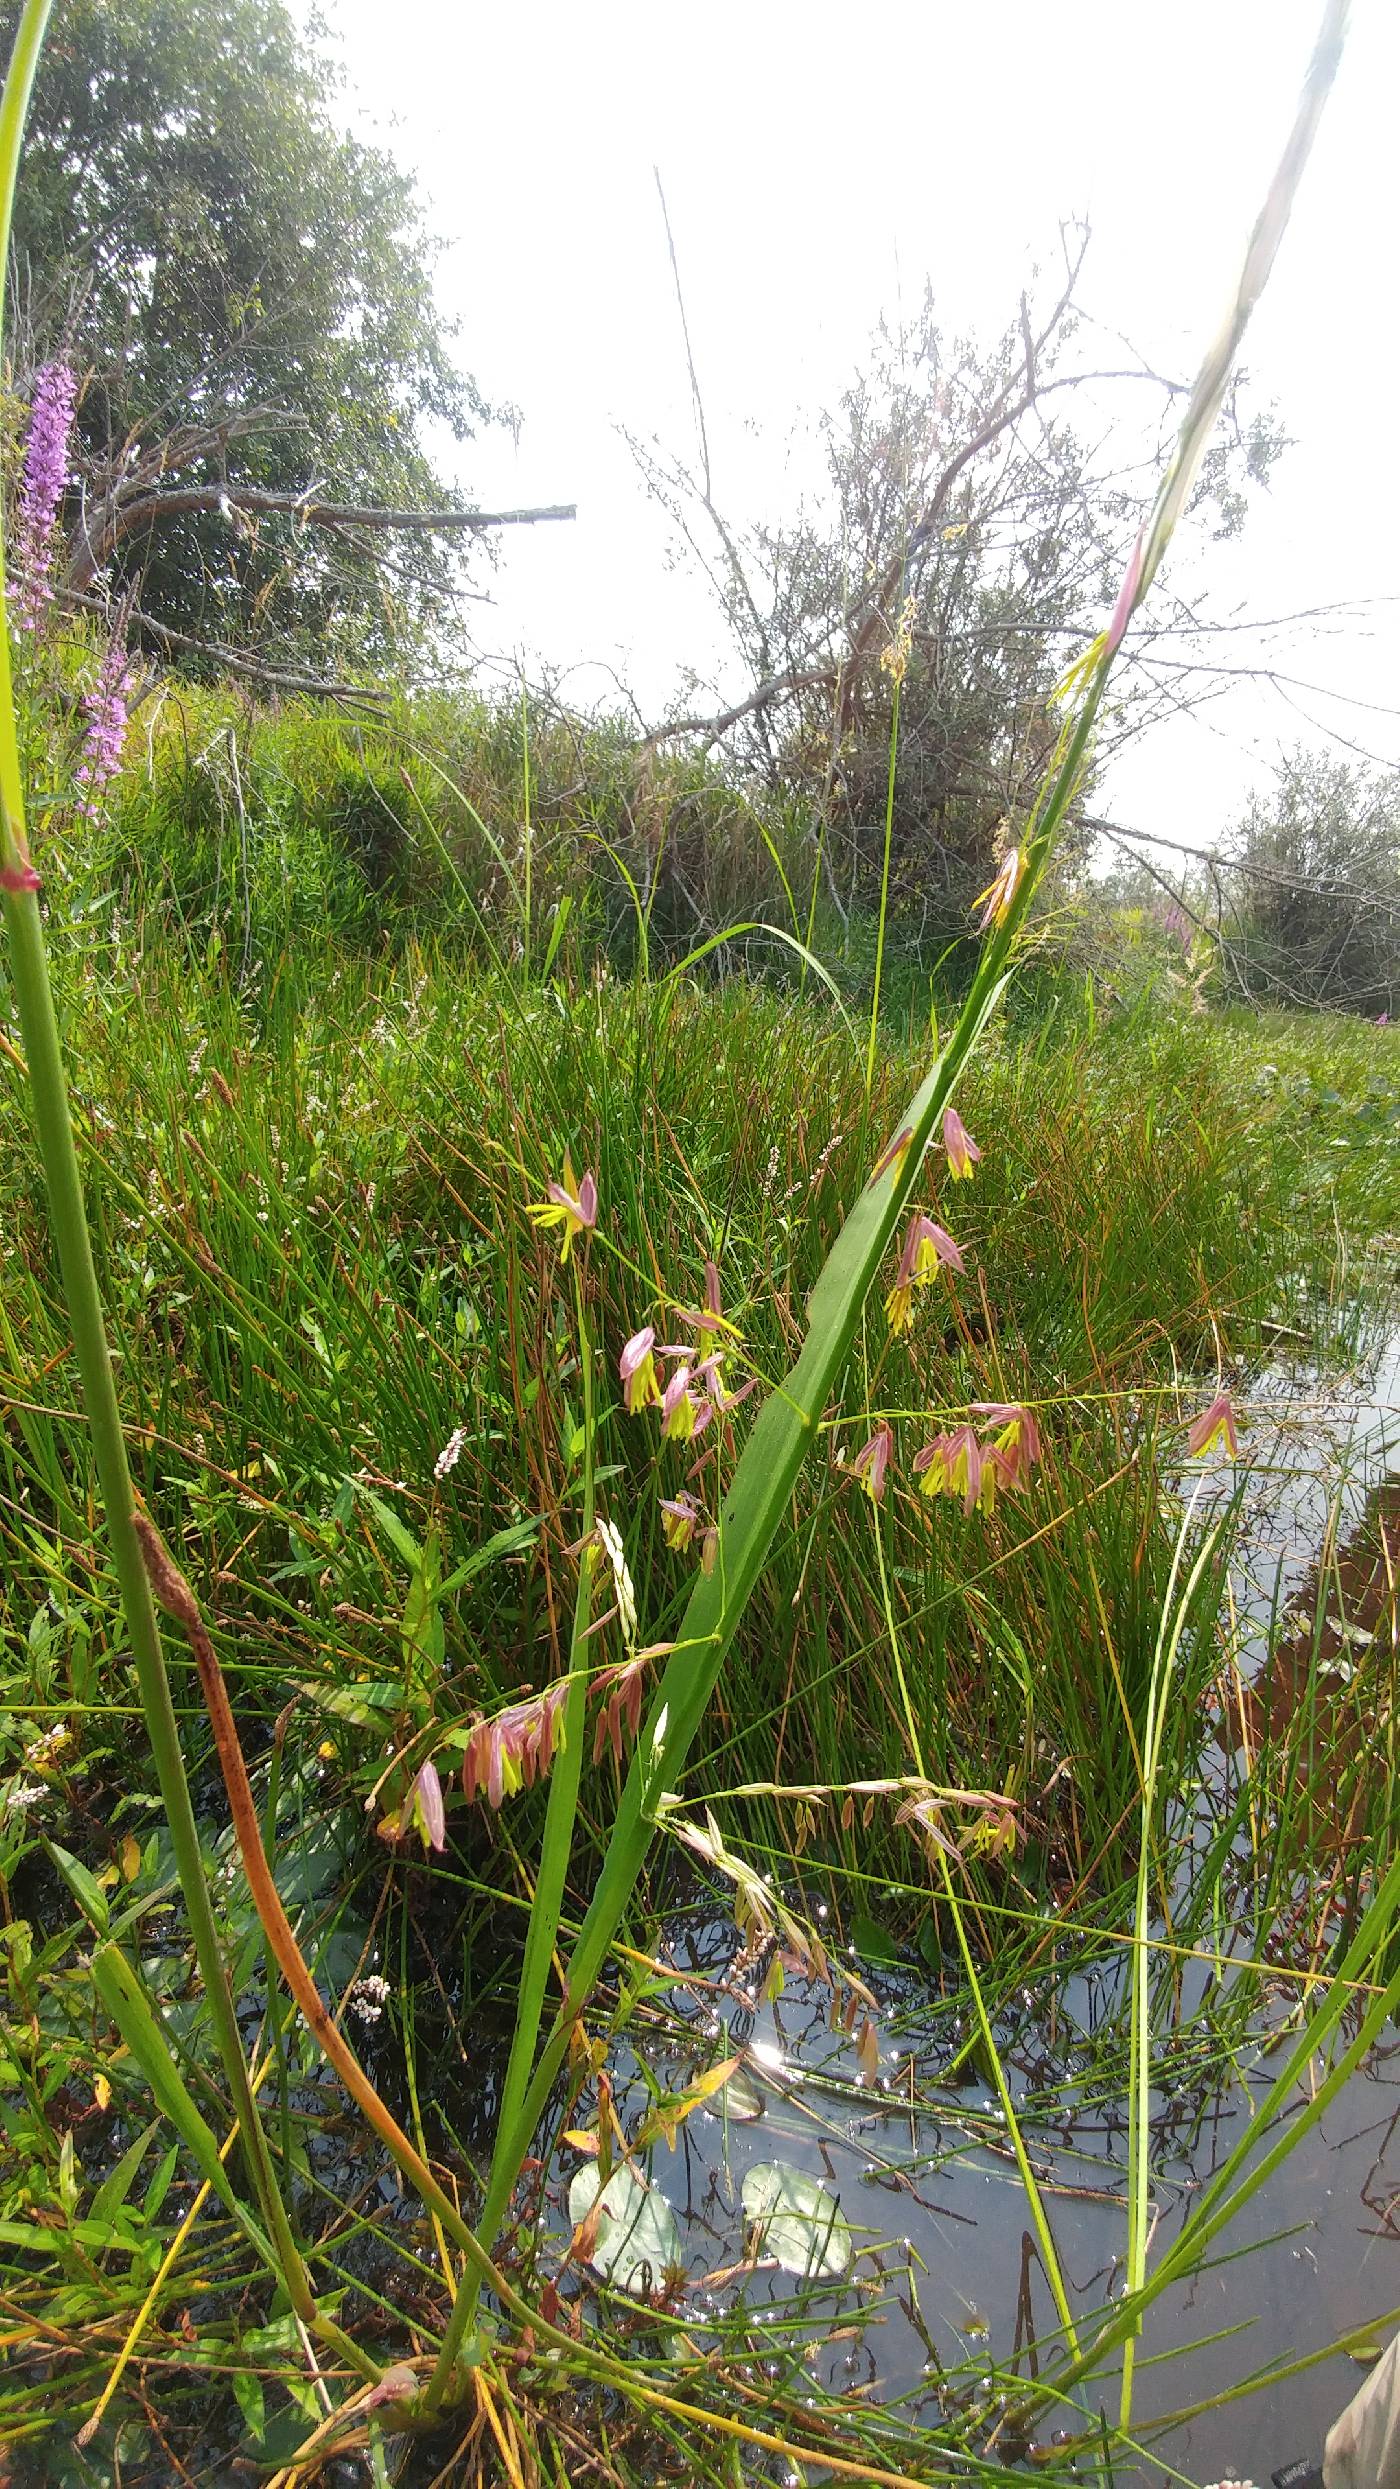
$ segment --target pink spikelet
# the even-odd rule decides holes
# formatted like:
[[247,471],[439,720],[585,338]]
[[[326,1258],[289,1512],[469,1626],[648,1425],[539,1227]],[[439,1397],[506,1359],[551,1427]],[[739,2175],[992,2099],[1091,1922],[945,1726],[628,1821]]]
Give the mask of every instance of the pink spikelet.
[[26,446],[20,501],[15,585],[10,590],[20,628],[31,631],[38,629],[54,596],[51,581],[54,533],[68,478],[70,444],[76,395],[76,376],[65,362],[46,363],[36,374]]

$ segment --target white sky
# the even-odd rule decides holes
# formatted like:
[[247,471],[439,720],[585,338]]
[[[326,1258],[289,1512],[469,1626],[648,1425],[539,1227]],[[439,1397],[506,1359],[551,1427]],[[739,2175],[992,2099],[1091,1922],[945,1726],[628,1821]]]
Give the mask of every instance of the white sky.
[[[928,276],[946,325],[1000,332],[1034,264],[1055,265],[1059,219],[1087,213],[1095,233],[1081,299],[1157,367],[1188,379],[1231,290],[1246,236],[1286,132],[1320,15],[1320,0],[1075,0],[889,0],[883,11],[790,0],[456,6],[445,0],[324,0],[353,126],[389,145],[415,175],[444,250],[438,289],[483,392],[522,410],[521,440],[484,435],[462,461],[463,488],[487,506],[577,500],[578,523],[513,533],[475,636],[483,647],[580,667],[566,688],[586,704],[606,697],[610,664],[660,717],[685,665],[713,668],[715,633],[702,591],[667,568],[665,524],[649,505],[615,425],[688,453],[694,437],[682,345],[652,166],[665,182],[710,430],[718,501],[740,520],[782,507],[784,443],[796,417],[834,400],[882,312],[916,305]],[[1240,686],[1196,718],[1166,725],[1112,765],[1103,806],[1130,826],[1210,845],[1280,750],[1326,727],[1377,758],[1400,763],[1400,490],[1400,327],[1396,323],[1399,0],[1356,0],[1349,49],[1274,277],[1247,343],[1247,367],[1295,439],[1238,544],[1208,548],[1211,610],[1256,619],[1341,600],[1367,601],[1351,618],[1302,629],[1270,661],[1323,692]]]

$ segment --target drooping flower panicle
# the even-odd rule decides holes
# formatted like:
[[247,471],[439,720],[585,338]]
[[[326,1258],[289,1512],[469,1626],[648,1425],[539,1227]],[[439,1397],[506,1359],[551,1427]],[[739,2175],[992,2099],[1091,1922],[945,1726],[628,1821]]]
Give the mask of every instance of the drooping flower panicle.
[[428,1759],[422,1765],[413,1783],[412,1804],[413,1821],[417,1824],[424,1847],[441,1852],[445,1845],[445,1815],[443,1794],[438,1773],[432,1760]]
[[630,1414],[636,1415],[651,1406],[661,1406],[662,1390],[654,1353],[656,1336],[654,1328],[648,1324],[626,1342],[619,1359],[619,1375],[623,1385],[625,1406]]
[[894,1436],[892,1428],[886,1420],[855,1455],[851,1463],[852,1473],[860,1479],[865,1490],[877,1505],[883,1500],[888,1467],[894,1451]]
[[1041,1460],[1041,1443],[1038,1423],[1034,1411],[1022,1404],[973,1403],[973,1415],[987,1420],[998,1430],[990,1446],[984,1446],[984,1455],[995,1461],[1000,1484],[1015,1488]]
[[598,1206],[596,1181],[591,1171],[586,1171],[581,1180],[575,1178],[570,1153],[565,1152],[562,1182],[547,1182],[545,1201],[526,1204],[527,1215],[539,1229],[562,1225],[561,1261],[567,1263],[575,1236],[596,1227]]
[[1229,1395],[1221,1391],[1193,1422],[1188,1430],[1188,1452],[1193,1458],[1212,1451],[1218,1443],[1223,1443],[1232,1460],[1239,1459],[1238,1419]]
[[594,1682],[592,1691],[599,1700],[595,1721],[592,1760],[596,1766],[605,1752],[609,1747],[620,1770],[623,1760],[625,1736],[634,1742],[640,1731],[643,1681],[648,1661],[642,1654],[601,1672]]
[[981,1502],[983,1509],[990,1509],[998,1477],[995,1462],[980,1443],[970,1423],[936,1437],[915,1455],[914,1468],[921,1476],[922,1492],[928,1496],[962,1496],[965,1512],[970,1516]]
[[533,1697],[513,1705],[478,1724],[464,1754],[462,1770],[463,1790],[469,1803],[483,1790],[492,1808],[498,1810],[505,1798],[546,1775],[562,1742],[562,1714],[568,1691],[568,1679],[560,1679]]
[[971,1179],[975,1162],[980,1161],[983,1152],[967,1131],[955,1109],[950,1106],[944,1112],[942,1128],[943,1145],[947,1155],[950,1175],[957,1179]]
[[1024,858],[1018,846],[1008,848],[992,881],[972,904],[982,911],[977,921],[977,931],[983,932],[1004,922],[1019,888],[1024,871]]
[[902,1333],[911,1319],[913,1290],[930,1284],[944,1265],[963,1275],[965,1267],[960,1248],[942,1227],[924,1214],[915,1214],[907,1226],[895,1281],[884,1302],[891,1330]]
[[677,1552],[684,1552],[690,1545],[703,1518],[702,1509],[694,1494],[683,1488],[675,1498],[660,1500],[663,1534],[667,1546]]

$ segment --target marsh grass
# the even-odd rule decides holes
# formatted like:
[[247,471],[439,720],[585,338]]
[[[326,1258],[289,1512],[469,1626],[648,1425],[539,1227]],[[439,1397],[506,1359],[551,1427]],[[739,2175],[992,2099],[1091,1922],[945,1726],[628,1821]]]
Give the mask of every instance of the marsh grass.
[[[60,966],[79,1123],[137,1477],[169,1541],[216,1591],[214,1623],[289,1903],[331,1995],[382,1968],[393,1994],[367,2041],[372,2069],[432,2152],[481,2168],[489,2140],[444,2099],[444,2071],[513,2000],[541,1802],[527,1794],[496,1820],[449,1802],[449,1853],[429,1870],[375,1840],[364,1806],[395,1744],[476,1717],[558,1670],[585,1442],[577,1334],[550,1248],[519,1217],[562,1138],[593,1164],[624,1259],[591,1264],[598,1488],[644,1590],[643,1638],[671,1633],[692,1568],[661,1545],[656,1502],[685,1472],[616,1405],[616,1355],[657,1275],[697,1297],[708,1250],[759,1370],[778,1367],[830,1232],[870,1159],[862,1060],[822,1010],[751,989],[500,989],[423,950],[375,965],[333,946],[264,992],[240,992],[219,965],[151,947],[103,985]],[[952,1926],[892,1801],[846,1803],[849,1785],[908,1769],[884,1600],[893,1600],[932,1778],[1014,1797],[1021,1835],[1010,1859],[967,1852],[964,1894],[996,2025],[1028,1984],[1120,1952],[1140,1846],[1135,1757],[1180,1513],[1181,1430],[1218,1366],[1244,1376],[1270,1355],[1275,1322],[1309,1320],[1323,1355],[1348,1346],[1350,1290],[1396,1215],[1388,1160],[1356,1133],[1391,1075],[1392,1033],[1310,1028],[1308,1075],[1287,1068],[1291,1032],[1196,1020],[1082,1027],[1066,1014],[1054,1033],[984,1051],[961,1101],[969,1128],[994,1143],[956,1207],[972,1280],[892,1349],[873,1325],[856,1348],[862,1396],[913,1426],[1036,1377],[1049,1453],[1033,1495],[987,1519],[903,1493],[876,1512],[834,1455],[861,1440],[855,1417],[830,1434],[779,1534],[684,1794],[715,1804],[738,1851],[837,1931],[880,1926],[958,2000]],[[12,2131],[31,2198],[78,2222],[147,2119],[94,2023],[78,1960],[93,1931],[41,1848],[54,1840],[132,1922],[197,2084],[208,2077],[170,1906],[170,1859],[131,1755],[138,1714],[113,1581],[91,1539],[88,1454],[21,1120],[0,1129],[6,1219],[6,1420],[0,1451],[7,1635],[7,1769],[48,1731],[66,1732],[40,1807],[7,1821],[10,2007],[37,2030]],[[1165,2078],[1198,2044],[1180,1997],[1212,1957],[1323,1971],[1348,1920],[1303,1910],[1317,1849],[1283,1752],[1226,1792],[1183,1877],[1184,1831],[1154,1861],[1152,2021]],[[406,2289],[433,2299],[433,2240],[351,2181],[317,2069],[284,2031],[271,2113],[325,2288],[348,2287],[373,2340]],[[154,2190],[155,2141],[131,2185],[133,2254],[17,2261],[19,2341],[87,2306],[90,2338],[63,2405],[80,2421],[190,2197]],[[229,2359],[275,2416],[304,2365],[294,2342],[219,2313],[239,2248],[207,2208],[181,2287],[208,2276],[209,2349],[191,2358],[159,2328],[166,2418],[226,2394]],[[1218,1566],[1197,1584],[1161,1775],[1181,1805],[1215,1740],[1208,1698],[1231,1642]],[[380,1508],[422,1549],[436,1530],[440,1578],[499,1543],[443,1606],[444,1662],[428,1706],[406,1670],[403,1619],[413,1573]],[[612,1764],[586,1769],[567,1926],[612,1816]],[[240,1992],[267,2013],[257,1934],[245,1915],[230,1926]],[[208,1742],[193,1680],[173,1654],[178,1710],[197,1774]],[[40,2387],[15,2387],[9,2424],[42,2442],[54,2416]],[[1242,1971],[1216,2000],[1226,2028],[1250,2031],[1255,1979]],[[683,2389],[731,2411],[722,2355]],[[896,1046],[876,1079],[875,1126],[908,1075]],[[1373,1791],[1363,1837],[1382,1873],[1392,1832]],[[65,2103],[82,2107],[63,2213]],[[859,2423],[898,2469],[897,2420]],[[441,1485],[432,1466],[455,1426],[468,1438]],[[675,1891],[676,1855],[662,1854],[652,1906]]]
[[[810,943],[780,838],[703,765],[652,766],[599,729],[578,782],[561,786],[568,722],[477,713],[464,743],[284,715],[261,741],[227,715],[154,710],[126,832],[44,849],[65,1035],[60,1052],[8,701],[0,714],[6,898],[19,1042],[49,1187],[44,1217],[19,1112],[0,1127],[7,1391],[0,1486],[13,1636],[2,1878],[18,2187],[0,2236],[14,2254],[12,2442],[53,2429],[45,2353],[61,2344],[115,2467],[129,2420],[165,2441],[145,2380],[160,2362],[193,2424],[218,2373],[265,2459],[304,2473],[353,2442],[381,2479],[398,2404],[422,2427],[445,2405],[511,2481],[565,2472],[578,2427],[618,2407],[651,2448],[700,2432],[716,2479],[748,2452],[894,2482],[928,2435],[795,2392],[809,2294],[783,2311],[786,2358],[749,2394],[742,2307],[697,2357],[661,2272],[644,2310],[589,2331],[538,2267],[541,2161],[559,2116],[585,2117],[601,2165],[687,2119],[706,2077],[629,2137],[616,2116],[601,2016],[622,2036],[661,1980],[645,1917],[689,1850],[731,1888],[753,1975],[819,1979],[870,2078],[879,2002],[846,1956],[914,1934],[951,1993],[999,2114],[1054,2313],[1025,2401],[1096,2420],[1085,2392],[1120,2370],[1118,2450],[1132,2449],[1135,2342],[1161,2293],[1203,2262],[1291,2147],[1270,2125],[1315,2068],[1314,2120],[1366,2056],[1395,2000],[1387,1966],[1399,1886],[1376,1787],[1348,1789],[1346,1838],[1370,1842],[1369,1874],[1319,1910],[1280,2073],[1167,2250],[1147,2266],[1152,2091],[1178,2062],[1182,1966],[1238,1938],[1229,1877],[1280,1830],[1257,1774],[1223,1779],[1203,1846],[1199,1793],[1227,1660],[1229,1504],[1200,1525],[1181,1483],[1184,1420],[1283,1330],[1334,1357],[1357,1319],[1352,1249],[1384,1227],[1385,1085],[1320,1090],[1228,1033],[1054,996],[1056,1024],[1019,1039],[995,1016],[1121,640],[1184,506],[1336,65],[1344,11],[1334,4],[1226,323],[1207,355],[1110,627],[1069,673],[1053,772],[997,887],[949,1033],[891,1045],[883,898],[863,1044]],[[1049,1927],[1095,1956],[1124,1943],[1127,2295],[1076,2315],[1000,2037],[1012,1986],[1044,1961]],[[650,1311],[668,1328],[707,1296],[754,1406],[680,1452],[617,1406],[617,1349]],[[922,1289],[913,1332],[879,1323],[876,1284],[954,1089],[985,1154],[970,1194],[942,1184],[971,1283]],[[1046,1457],[990,1510],[930,1509],[910,1481],[919,1436],[1007,1400],[1035,1408]],[[567,1734],[546,1789],[499,1810],[457,1797],[454,1767],[547,1684]],[[474,2167],[418,2027],[430,1983],[464,2062],[475,2019],[497,1998],[514,2039]],[[1231,1987],[1239,2018],[1317,1857],[1319,1814],[1299,1805]],[[590,1710],[619,1667],[656,1670],[637,1749],[584,1753]],[[937,2444],[999,2478],[985,2382],[944,2402]],[[572,1158],[588,1172],[572,1271],[530,1220]],[[30,0],[0,123],[8,176],[44,7]],[[867,1502],[854,1456],[877,1420],[898,1436],[897,1484]],[[663,1495],[684,1481],[704,1506],[699,1550],[662,1543]],[[758,947],[783,959],[799,998],[716,981]],[[198,1661],[173,1707],[151,1591]],[[723,904],[760,852],[773,877],[765,922]],[[173,2275],[196,2240],[202,2321],[172,2326]],[[1346,1741],[1299,1704],[1309,1756],[1341,1762]],[[337,2028],[356,2015],[402,2123]],[[210,1729],[243,1871],[216,1828]],[[136,1719],[148,1728],[162,1806],[133,1762]],[[374,2130],[343,2128],[332,2072]],[[410,2191],[385,2205],[380,2143]],[[606,1553],[616,1612],[593,1618]],[[877,1878],[880,1916],[843,1918]]]

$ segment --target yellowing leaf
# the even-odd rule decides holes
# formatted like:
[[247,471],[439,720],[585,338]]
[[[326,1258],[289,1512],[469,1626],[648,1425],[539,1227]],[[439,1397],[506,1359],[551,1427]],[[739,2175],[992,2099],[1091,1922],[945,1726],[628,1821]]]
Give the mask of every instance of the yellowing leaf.
[[95,2104],[100,2111],[106,2111],[111,2101],[111,2088],[110,2083],[104,2074],[99,2074],[94,2078],[93,2095]]
[[120,1860],[122,1873],[128,1882],[133,1882],[140,1871],[142,1861],[140,1844],[129,1831],[123,1838],[120,1847]]
[[680,2093],[668,2097],[657,2103],[639,2130],[634,2149],[639,2150],[659,2135],[664,2137],[670,2150],[675,2150],[680,2125],[728,2082],[742,2062],[738,2056],[732,2056],[705,2071]]

